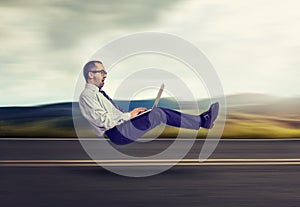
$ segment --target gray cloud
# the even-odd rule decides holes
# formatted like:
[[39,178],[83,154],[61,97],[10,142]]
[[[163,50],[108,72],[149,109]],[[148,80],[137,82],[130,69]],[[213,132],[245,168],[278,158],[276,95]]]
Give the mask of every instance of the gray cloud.
[[[159,13],[173,6],[178,0],[174,1],[168,0],[163,1],[143,0],[123,1],[119,0],[115,1],[97,0],[86,1],[78,0],[67,0],[63,1],[53,0],[41,0],[39,1],[27,0],[0,1],[0,43],[3,49],[0,52],[0,91],[3,95],[0,104],[24,103],[30,102],[34,103],[45,102],[45,100],[57,100],[52,97],[69,97],[72,87],[63,87],[67,84],[71,84],[81,67],[85,59],[83,58],[90,49],[82,48],[82,43],[91,37],[99,36],[98,42],[104,39],[102,37],[115,31],[132,30],[139,28],[144,28],[158,21],[157,17]],[[23,92],[23,97],[17,97],[12,94],[19,90]],[[36,91],[34,96],[30,95],[35,89]],[[48,93],[44,93],[45,88],[49,89]],[[26,95],[30,100],[25,100]],[[26,91],[24,91],[24,85],[26,85]],[[66,88],[69,90],[61,90]]]
[[[117,1],[97,0],[86,1],[80,0],[41,0],[37,1],[29,0],[0,1],[0,42],[2,49],[0,53],[0,84],[1,104],[19,104],[26,103],[35,103],[68,99],[73,95],[72,87],[83,64],[95,50],[116,38],[132,33],[146,31],[152,31],[165,32],[177,35],[193,43],[204,52],[214,65],[224,84],[225,92],[230,93],[253,91],[255,92],[289,94],[294,95],[299,93],[298,79],[299,75],[300,30],[298,26],[300,17],[299,12],[300,5],[297,0],[292,0],[288,3],[281,1],[263,1],[255,0],[250,2],[230,0],[225,2],[221,0],[204,1],[162,0],[164,1],[148,0]],[[14,95],[17,91],[23,91],[22,97]],[[112,85],[116,84],[111,79]],[[36,89],[35,95],[31,94]]]
[[1,2],[0,5],[10,8],[15,8],[16,19],[18,16],[17,9],[21,9],[28,16],[20,22],[25,30],[33,30],[44,35],[47,42],[46,46],[53,50],[72,48],[79,41],[84,37],[94,33],[100,33],[107,30],[116,29],[144,28],[145,26],[157,21],[157,14],[163,10],[167,9],[178,1],[166,0],[162,1],[144,0],[123,1],[119,0],[115,1],[99,0],[84,1],[80,0],[52,1],[33,1],[13,0],[15,1]]

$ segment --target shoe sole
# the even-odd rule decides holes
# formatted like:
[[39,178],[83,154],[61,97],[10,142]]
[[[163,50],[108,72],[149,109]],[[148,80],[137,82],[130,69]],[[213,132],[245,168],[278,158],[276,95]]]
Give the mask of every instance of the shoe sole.
[[217,102],[213,104],[212,104],[209,110],[212,112],[211,118],[212,117],[210,125],[208,128],[209,129],[213,128],[214,124],[214,122],[217,118],[219,110],[219,103]]

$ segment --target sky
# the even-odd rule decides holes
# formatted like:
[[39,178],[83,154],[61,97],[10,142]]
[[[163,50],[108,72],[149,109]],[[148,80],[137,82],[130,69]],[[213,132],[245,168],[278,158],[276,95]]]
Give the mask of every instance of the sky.
[[[246,1],[230,0],[226,1],[218,0],[134,0],[130,1],[78,0],[43,0],[37,1],[27,0],[0,1],[0,102],[0,106],[21,106],[70,101],[74,100],[75,86],[79,80],[83,81],[81,70],[86,61],[100,48],[114,40],[127,35],[144,32],[161,32],[175,35],[189,42],[201,50],[214,67],[223,86],[225,95],[244,93],[260,93],[288,97],[300,96],[300,87],[298,83],[300,75],[300,2],[296,0],[260,0]],[[133,58],[117,66],[130,69],[132,62],[138,63],[134,67],[153,67],[152,62],[160,62],[154,67],[165,68],[180,65],[162,57],[145,56]],[[124,76],[113,72],[106,81],[106,90],[113,94]],[[193,79],[186,73],[183,78],[193,86]]]

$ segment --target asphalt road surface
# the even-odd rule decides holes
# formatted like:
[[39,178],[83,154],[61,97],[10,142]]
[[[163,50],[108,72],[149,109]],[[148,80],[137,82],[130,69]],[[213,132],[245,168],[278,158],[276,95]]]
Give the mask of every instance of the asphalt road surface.
[[[286,207],[295,206],[300,206],[300,140],[278,140],[270,141],[266,140],[260,141],[251,140],[241,141],[228,140],[219,142],[218,146],[209,159],[203,162],[198,162],[199,153],[203,145],[203,141],[196,141],[186,157],[175,166],[164,172],[153,176],[138,178],[121,176],[111,172],[97,165],[84,151],[78,140],[56,140],[52,139],[46,140],[29,139],[25,140],[0,139],[0,207],[29,206],[56,206],[86,206],[174,206],[218,206],[231,207],[240,206],[271,207],[282,206]],[[136,143],[128,147],[117,148],[123,152],[135,156],[146,156],[155,154],[171,145],[173,141],[164,140],[145,143]],[[170,164],[168,160],[146,160],[137,162],[124,163],[131,166],[139,165],[147,170],[147,164],[157,166]],[[104,164],[109,164],[116,167],[124,164],[123,160],[105,162],[105,160],[99,160]]]

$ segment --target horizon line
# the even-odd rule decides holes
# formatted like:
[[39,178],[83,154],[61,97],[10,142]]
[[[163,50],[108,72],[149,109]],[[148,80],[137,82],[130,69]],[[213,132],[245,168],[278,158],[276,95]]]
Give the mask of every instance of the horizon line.
[[[45,102],[36,103],[26,104],[10,104],[12,105],[3,104],[3,106],[0,102],[0,108],[5,107],[36,107],[50,105],[62,104],[69,103],[78,103],[78,101],[70,100],[59,100],[61,101]],[[295,99],[300,98],[300,95],[288,96],[281,96],[264,93],[246,92],[245,93],[241,93],[229,94],[225,95],[225,98],[229,97],[238,96],[249,95],[266,96],[279,99]],[[119,102],[126,101],[124,102],[133,101],[151,101],[156,99],[154,98],[149,98],[147,99],[135,99],[131,100],[119,99],[114,99],[115,101]],[[210,99],[214,99],[209,97],[207,98],[197,99],[197,101],[204,101]],[[173,99],[173,97],[167,96],[165,97],[160,98],[162,99]],[[192,101],[190,100],[183,100],[186,101]]]

